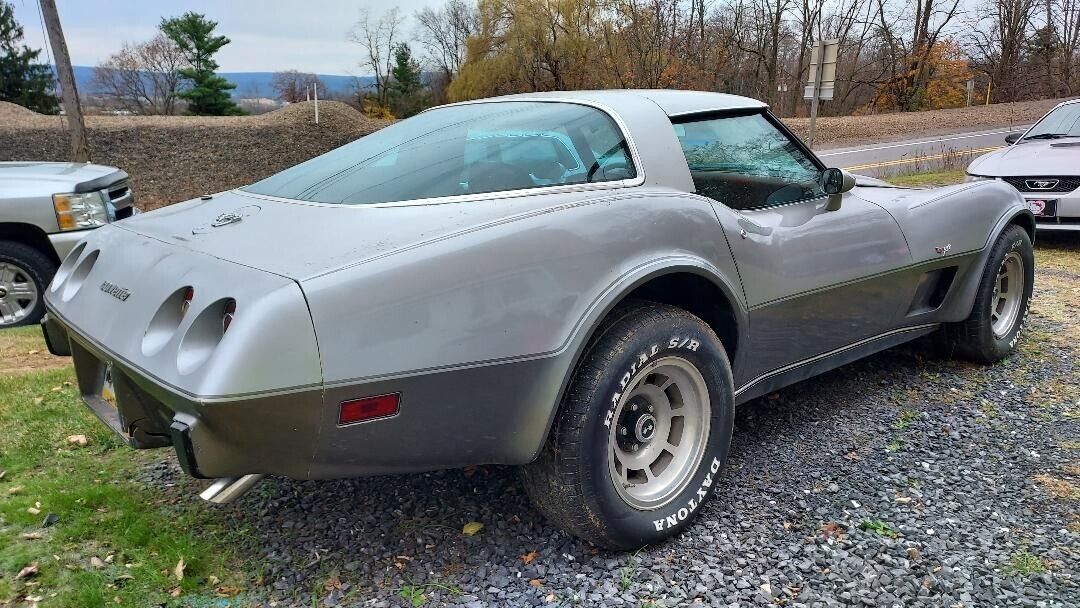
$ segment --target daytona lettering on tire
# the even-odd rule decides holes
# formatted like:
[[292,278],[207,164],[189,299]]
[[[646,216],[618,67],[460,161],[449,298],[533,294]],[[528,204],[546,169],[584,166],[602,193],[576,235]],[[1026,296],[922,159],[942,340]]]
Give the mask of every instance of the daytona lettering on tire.
[[550,520],[591,543],[614,549],[628,549],[663,540],[687,527],[717,484],[730,446],[734,404],[730,366],[723,345],[709,326],[684,310],[661,304],[638,302],[613,310],[587,348],[563,400],[540,458],[524,469],[525,485],[534,503]]

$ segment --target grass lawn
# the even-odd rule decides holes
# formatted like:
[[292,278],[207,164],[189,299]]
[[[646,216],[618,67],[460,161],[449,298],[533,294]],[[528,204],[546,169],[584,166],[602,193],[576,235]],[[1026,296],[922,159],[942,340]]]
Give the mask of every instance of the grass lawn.
[[963,182],[965,175],[964,170],[960,169],[950,170],[931,172],[902,175],[887,178],[887,181],[899,186],[920,187],[931,187],[957,184]]
[[[75,607],[110,606],[221,606],[242,603],[242,588],[249,584],[230,548],[230,535],[238,532],[222,529],[210,508],[180,507],[179,492],[197,492],[195,481],[166,493],[138,480],[146,464],[162,457],[162,451],[132,451],[82,405],[74,385],[74,372],[66,360],[47,355],[37,327],[0,330],[0,434],[0,594],[0,606],[30,605]],[[54,525],[42,527],[49,514],[59,517]],[[19,578],[19,571],[36,567],[36,573]],[[73,435],[85,436],[85,446],[68,438]]]

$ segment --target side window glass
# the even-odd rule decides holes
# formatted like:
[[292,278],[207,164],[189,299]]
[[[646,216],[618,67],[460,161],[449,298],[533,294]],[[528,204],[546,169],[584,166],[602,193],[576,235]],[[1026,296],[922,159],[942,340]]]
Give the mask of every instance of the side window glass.
[[790,139],[761,114],[680,122],[673,125],[689,167],[697,192],[735,209],[749,209],[816,198],[824,195],[819,183],[820,171],[810,158]]

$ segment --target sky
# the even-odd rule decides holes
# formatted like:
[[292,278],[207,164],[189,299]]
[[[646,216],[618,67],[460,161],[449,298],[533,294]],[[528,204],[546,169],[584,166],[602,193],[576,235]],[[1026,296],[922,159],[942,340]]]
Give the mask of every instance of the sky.
[[[443,0],[223,0],[189,0],[164,2],[159,0],[55,0],[73,65],[96,65],[118,50],[123,42],[141,42],[153,36],[162,17],[177,16],[188,11],[198,12],[219,23],[217,31],[231,39],[232,43],[222,48],[216,58],[223,72],[298,70],[323,74],[367,75],[358,65],[362,49],[345,39],[363,6],[369,6],[375,16],[395,5],[409,18],[404,27],[408,37],[414,34],[413,13],[425,6],[439,6]],[[42,49],[45,40],[36,0],[6,0],[14,6],[16,18],[24,29],[24,45]]]

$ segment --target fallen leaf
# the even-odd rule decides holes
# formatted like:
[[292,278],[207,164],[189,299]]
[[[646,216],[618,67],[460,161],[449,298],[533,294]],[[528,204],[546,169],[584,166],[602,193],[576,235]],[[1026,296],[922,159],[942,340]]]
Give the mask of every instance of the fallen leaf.
[[28,509],[27,507],[27,512],[32,515],[37,515],[41,513],[40,509],[36,507],[29,507]]
[[324,586],[324,589],[329,592],[342,589],[343,585],[340,579],[337,575],[332,575],[327,581]]
[[217,587],[215,591],[218,596],[223,597],[229,597],[237,595],[241,593],[242,589],[238,587],[232,586],[221,586]]
[[557,596],[553,593],[549,593],[544,599],[548,602],[553,602],[557,600]]
[[28,533],[24,533],[19,536],[24,540],[37,540],[43,538],[43,535],[39,532],[32,532]]
[[845,530],[843,526],[834,522],[829,522],[822,527],[822,534],[826,539],[833,537],[839,539],[843,537],[845,533]]
[[23,491],[24,490],[24,486],[19,485],[21,486],[14,486],[8,489],[8,494],[11,495],[17,494]]
[[41,351],[35,350],[32,350],[28,351],[29,356],[30,355],[35,355],[39,353]]
[[170,596],[175,598],[180,597],[182,591],[180,587],[176,587],[170,591]]
[[39,397],[34,399],[34,403],[35,405],[39,405],[44,402],[42,401],[45,400],[41,397]]
[[538,556],[538,552],[534,550],[526,554],[520,556],[523,563],[527,565],[533,562]]
[[99,558],[93,555],[90,560],[90,565],[96,569],[104,569],[106,566],[105,562]]
[[471,536],[478,534],[483,528],[483,524],[479,522],[467,522],[463,527],[462,531],[464,535]]
[[182,581],[184,577],[185,568],[186,568],[185,562],[183,558],[181,558],[175,567],[173,571],[174,576],[178,581]]
[[16,580],[32,577],[38,574],[39,570],[38,562],[32,562],[31,564],[23,568],[19,571],[15,577]]
[[541,587],[543,583],[540,579],[531,579],[529,582],[530,585],[537,588]]
[[920,553],[918,549],[914,547],[909,547],[907,552],[909,559],[913,561],[917,561],[920,557]]
[[220,579],[214,575],[210,575],[208,580],[211,585],[217,585],[220,581]]
[[0,480],[2,480],[6,477],[7,471],[5,470],[0,470]]
[[88,445],[88,440],[86,435],[80,434],[70,435],[66,438],[67,443],[80,447],[84,447]]

